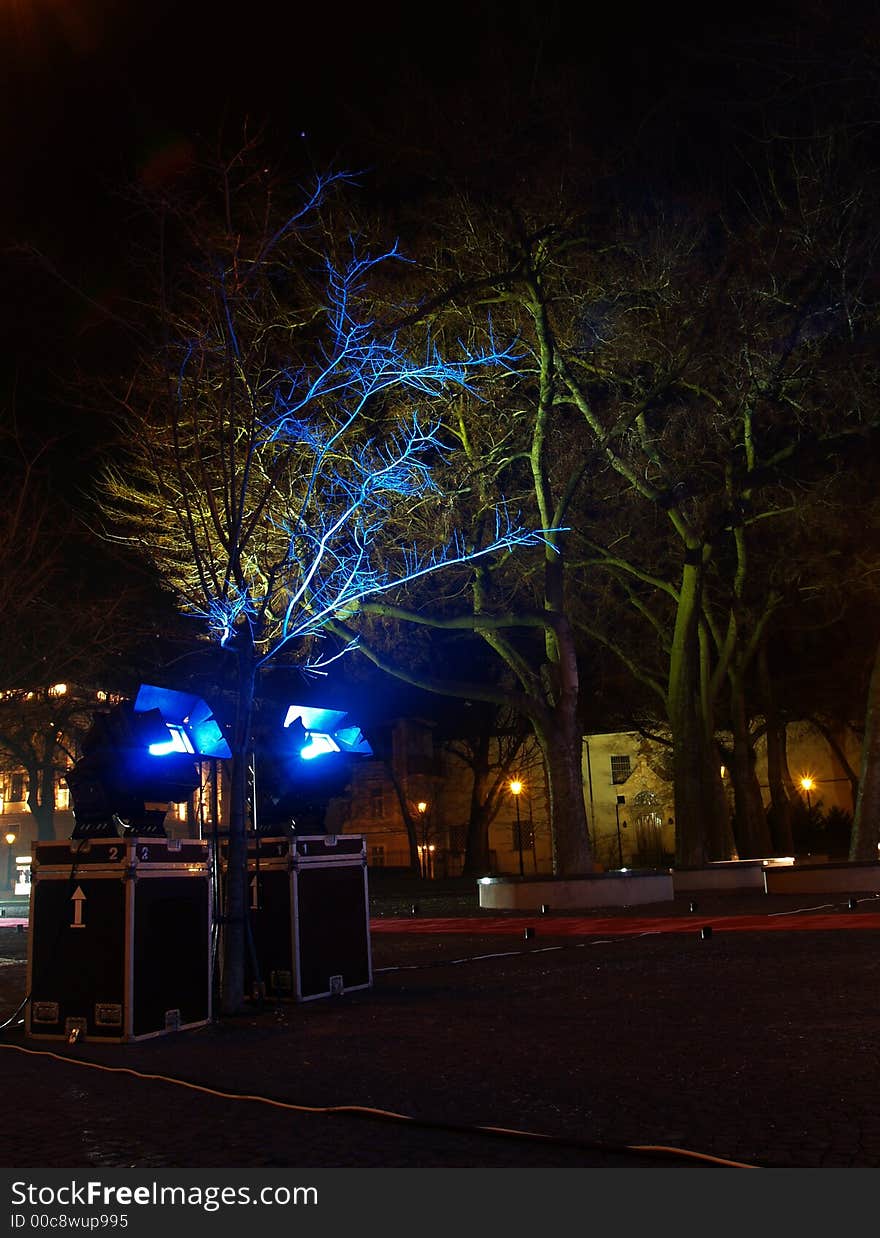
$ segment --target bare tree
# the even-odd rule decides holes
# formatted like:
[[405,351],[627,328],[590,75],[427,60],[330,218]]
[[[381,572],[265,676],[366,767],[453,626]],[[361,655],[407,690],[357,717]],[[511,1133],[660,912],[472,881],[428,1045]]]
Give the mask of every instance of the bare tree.
[[[379,335],[369,301],[369,280],[401,257],[394,245],[377,254],[363,254],[353,238],[338,240],[327,211],[343,176],[320,178],[297,209],[282,208],[283,188],[258,161],[255,147],[218,162],[204,199],[176,215],[165,213],[166,251],[183,255],[163,273],[164,298],[157,310],[161,334],[120,399],[121,458],[107,469],[101,498],[108,535],[140,547],[181,602],[235,662],[236,704],[232,738],[230,835],[221,999],[224,1013],[239,1009],[245,990],[247,764],[256,678],[271,660],[285,660],[316,676],[346,648],[323,652],[320,639],[335,619],[352,620],[364,601],[463,563],[544,541],[545,534],[525,528],[499,504],[493,527],[478,544],[465,540],[452,523],[433,473],[446,447],[437,416],[416,409],[470,388],[477,374],[510,360],[503,348],[463,349],[450,361],[424,336],[419,356],[406,349],[396,334]],[[415,543],[409,534],[415,510],[432,536]],[[217,190],[217,212],[210,210],[210,190]]]

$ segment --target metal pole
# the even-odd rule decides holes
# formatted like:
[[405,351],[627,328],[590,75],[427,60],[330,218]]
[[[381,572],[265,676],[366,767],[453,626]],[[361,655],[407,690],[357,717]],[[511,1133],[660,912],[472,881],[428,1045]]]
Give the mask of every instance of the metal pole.
[[517,834],[517,838],[519,857],[519,872],[521,877],[524,876],[523,849],[520,818],[519,795],[515,795]]
[[619,801],[616,800],[615,807],[617,838],[619,863],[619,867],[623,869],[623,863],[621,837],[619,815]]

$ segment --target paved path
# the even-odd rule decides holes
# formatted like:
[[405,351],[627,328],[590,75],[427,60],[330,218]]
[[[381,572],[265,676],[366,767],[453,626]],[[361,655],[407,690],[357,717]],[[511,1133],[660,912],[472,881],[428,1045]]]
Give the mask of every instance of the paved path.
[[[874,909],[804,909],[793,900],[700,900],[700,912],[685,915],[686,903],[600,916],[376,915],[373,920],[374,987],[311,1003],[267,1005],[197,1030],[125,1045],[29,1041],[15,1022],[0,1034],[0,1072],[8,1122],[3,1162],[10,1167],[407,1167],[712,1168],[747,1165],[781,1168],[880,1167],[880,1077],[875,1066],[880,1024],[880,942]],[[6,925],[0,936],[0,1014],[9,1014],[24,996],[26,935]],[[711,922],[714,934],[705,940],[698,930]]]

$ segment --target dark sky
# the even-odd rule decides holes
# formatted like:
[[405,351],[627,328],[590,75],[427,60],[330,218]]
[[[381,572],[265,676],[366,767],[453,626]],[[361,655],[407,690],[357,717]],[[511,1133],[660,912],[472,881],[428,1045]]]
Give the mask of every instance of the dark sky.
[[859,92],[876,104],[880,42],[877,6],[826,0],[770,0],[725,11],[706,3],[696,16],[689,6],[557,0],[452,0],[432,7],[401,0],[360,6],[251,0],[230,7],[206,0],[0,0],[0,148],[4,154],[0,200],[0,416],[14,411],[35,439],[54,437],[57,484],[76,490],[87,482],[106,440],[103,419],[79,410],[67,384],[76,366],[100,373],[120,341],[107,312],[126,298],[135,229],[124,187],[172,165],[190,139],[212,140],[242,122],[266,123],[275,147],[316,168],[376,166],[393,193],[406,193],[410,160],[430,148],[452,161],[465,154],[487,176],[535,176],[530,154],[579,146],[673,197],[707,178],[727,176],[734,146],[760,136],[762,123],[787,132],[817,107],[845,112]]
[[[739,6],[728,14],[673,5],[457,0],[431,7],[399,2],[358,6],[250,1],[228,10],[206,0],[0,0],[0,46],[4,47],[0,124],[5,186],[0,198],[3,292],[0,402],[37,422],[59,407],[59,385],[74,358],[88,365],[101,359],[107,323],[88,301],[66,290],[65,280],[101,307],[124,295],[132,215],[122,187],[167,165],[189,137],[213,138],[247,118],[267,124],[279,148],[295,149],[317,167],[351,165],[372,154],[376,136],[390,163],[399,148],[399,185],[408,151],[419,146],[421,117],[429,112],[452,152],[459,131],[490,167],[500,126],[535,127],[528,139],[551,146],[568,138],[556,128],[545,132],[537,97],[565,89],[575,101],[580,136],[604,154],[631,149],[633,167],[641,164],[675,193],[679,179],[711,163],[724,164],[725,145],[748,131],[761,107],[798,106],[791,65],[815,78],[848,73],[853,58],[878,56],[877,18],[861,18],[859,6],[810,1]],[[20,254],[21,246],[36,246],[60,279]]]

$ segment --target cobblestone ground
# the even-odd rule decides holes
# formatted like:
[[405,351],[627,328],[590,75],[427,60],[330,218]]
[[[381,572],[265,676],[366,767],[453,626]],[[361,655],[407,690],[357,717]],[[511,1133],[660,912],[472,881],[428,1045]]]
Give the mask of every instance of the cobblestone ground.
[[[27,1039],[15,1020],[0,1033],[0,1067],[8,1126],[2,1162],[8,1167],[609,1167],[716,1168],[727,1162],[782,1168],[880,1167],[880,1085],[875,1059],[880,1020],[880,941],[876,930],[732,932],[702,938],[699,923],[707,914],[774,913],[831,904],[831,899],[715,896],[701,900],[692,932],[561,937],[562,916],[527,917],[510,913],[511,934],[482,935],[475,897],[452,889],[414,900],[410,891],[374,898],[375,918],[410,917],[411,925],[372,934],[373,987],[305,1004],[271,1004],[199,1029],[126,1045],[66,1044]],[[0,926],[0,1014],[7,1019],[26,994],[26,933]],[[474,928],[454,935],[418,932],[425,915],[470,916]],[[689,905],[679,901],[614,914],[680,915]],[[234,1099],[217,1093],[247,1094],[258,1099]]]

